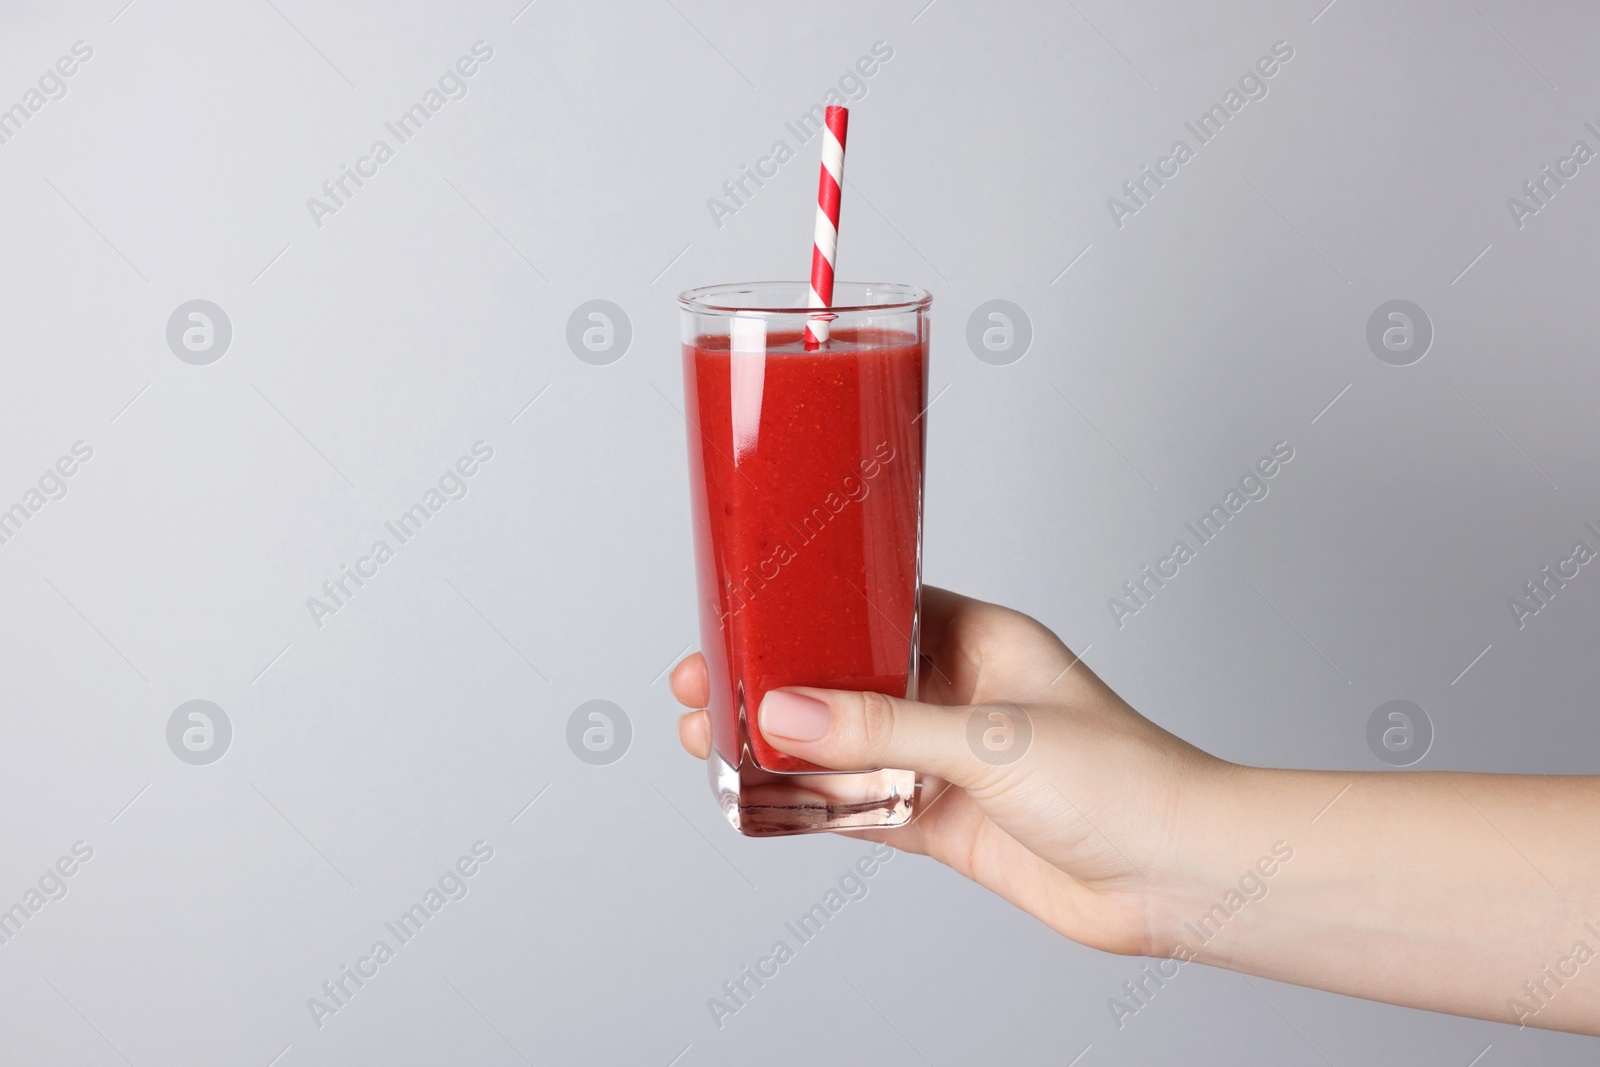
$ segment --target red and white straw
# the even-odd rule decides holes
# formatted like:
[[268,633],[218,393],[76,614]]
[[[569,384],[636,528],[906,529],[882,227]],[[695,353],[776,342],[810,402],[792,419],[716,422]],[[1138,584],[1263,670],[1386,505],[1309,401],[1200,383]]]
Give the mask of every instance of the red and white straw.
[[[848,108],[829,105],[825,114],[814,243],[811,271],[809,302],[811,308],[829,308],[832,304],[845,145],[848,119]],[[809,319],[806,327],[804,345],[807,350],[815,349],[828,340],[830,320],[827,316]]]

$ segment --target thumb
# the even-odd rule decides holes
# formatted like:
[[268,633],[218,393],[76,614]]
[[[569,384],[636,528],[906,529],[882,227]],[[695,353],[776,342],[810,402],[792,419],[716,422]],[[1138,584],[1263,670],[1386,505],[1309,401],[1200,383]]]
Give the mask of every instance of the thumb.
[[[1022,708],[1011,706],[947,706],[922,703],[877,693],[795,687],[769,692],[761,704],[758,721],[763,735],[775,748],[837,771],[899,768],[929,773],[963,788],[994,780],[995,774],[1021,758],[1032,738],[1032,729]],[[992,742],[997,730],[1011,741],[1010,747],[998,754]]]

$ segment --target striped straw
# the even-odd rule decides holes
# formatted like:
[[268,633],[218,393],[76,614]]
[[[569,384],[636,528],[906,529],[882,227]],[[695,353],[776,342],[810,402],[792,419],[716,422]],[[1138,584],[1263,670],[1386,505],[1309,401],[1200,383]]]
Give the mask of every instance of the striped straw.
[[[827,106],[825,116],[811,275],[809,302],[811,308],[829,308],[832,304],[839,215],[848,114],[847,107]],[[807,322],[804,341],[805,350],[815,350],[828,340],[830,317],[815,317]]]

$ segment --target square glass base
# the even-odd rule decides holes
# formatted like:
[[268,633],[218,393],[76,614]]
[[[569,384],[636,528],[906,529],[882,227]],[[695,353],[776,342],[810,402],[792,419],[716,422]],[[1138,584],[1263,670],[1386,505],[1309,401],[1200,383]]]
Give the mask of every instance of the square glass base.
[[930,798],[925,793],[925,781],[915,771],[883,770],[860,772],[778,773],[760,769],[745,747],[742,768],[731,765],[714,750],[708,760],[708,774],[715,795],[730,824],[742,834],[755,837],[777,836],[850,829],[891,828],[907,824]]

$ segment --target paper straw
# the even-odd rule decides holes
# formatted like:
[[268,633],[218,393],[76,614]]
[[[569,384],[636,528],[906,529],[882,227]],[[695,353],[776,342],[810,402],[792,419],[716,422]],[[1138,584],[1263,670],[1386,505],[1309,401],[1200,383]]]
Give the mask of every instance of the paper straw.
[[[835,261],[837,246],[839,210],[843,178],[843,167],[848,115],[848,108],[829,105],[825,113],[809,300],[808,307],[825,309],[832,306]],[[803,346],[808,350],[816,349],[828,340],[830,317],[818,317],[808,320]]]

